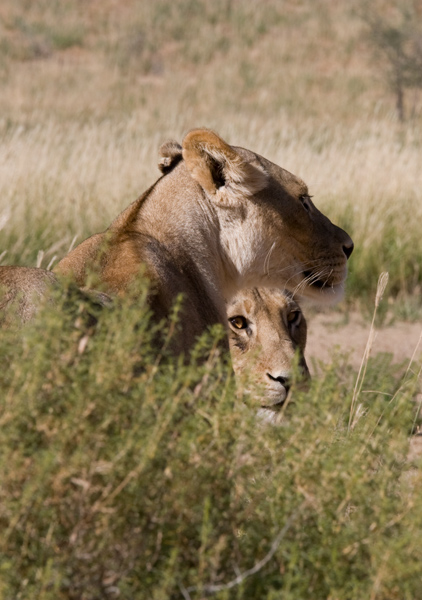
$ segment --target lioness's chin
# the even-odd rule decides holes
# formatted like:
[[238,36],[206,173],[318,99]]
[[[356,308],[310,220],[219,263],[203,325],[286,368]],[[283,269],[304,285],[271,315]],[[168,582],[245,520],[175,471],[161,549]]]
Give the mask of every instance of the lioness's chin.
[[321,305],[328,306],[338,303],[343,299],[345,290],[345,283],[343,282],[333,286],[326,286],[322,287],[311,285],[306,287],[300,296],[298,301],[307,299],[313,302]]

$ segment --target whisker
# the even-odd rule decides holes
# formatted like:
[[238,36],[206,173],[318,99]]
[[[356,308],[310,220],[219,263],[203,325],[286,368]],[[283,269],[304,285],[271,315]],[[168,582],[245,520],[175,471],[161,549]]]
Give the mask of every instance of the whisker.
[[292,292],[293,296],[297,294],[301,295],[301,291],[309,285],[312,278],[313,277],[309,276],[303,279],[297,284]]
[[[298,276],[302,275],[303,277],[299,283],[295,285],[291,291],[292,297],[299,295],[305,295],[304,290],[308,287],[318,282],[318,287],[321,289],[325,288],[329,289],[333,287],[328,284],[329,280],[334,271],[333,266],[327,266],[321,265],[321,260],[317,260],[313,261],[308,261],[301,269],[294,272],[286,279],[284,286],[288,288],[290,281]],[[266,276],[270,277],[270,272],[269,263],[271,254],[273,250],[273,245],[265,257],[264,268]],[[284,267],[276,270],[272,270],[273,275],[279,275],[291,269],[291,267]],[[314,268],[310,269],[311,264],[314,264]],[[322,266],[320,268],[316,268],[317,264]]]
[[[306,288],[306,286],[310,285],[314,282],[323,280],[325,277],[325,283],[321,286],[324,287],[329,278],[333,271],[334,270],[327,268],[329,267],[325,267],[318,271],[314,272],[309,275],[305,277],[297,284],[292,292],[293,296],[297,294],[301,295],[302,291]],[[307,272],[304,270],[302,270],[302,273]]]
[[268,278],[270,274],[269,271],[269,265],[270,257],[275,247],[276,243],[274,242],[271,247],[264,261],[264,272]]

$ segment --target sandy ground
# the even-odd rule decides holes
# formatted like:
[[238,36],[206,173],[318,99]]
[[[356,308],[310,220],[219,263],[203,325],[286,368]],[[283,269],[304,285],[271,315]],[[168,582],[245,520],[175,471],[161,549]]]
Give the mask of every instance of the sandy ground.
[[[357,314],[351,314],[346,317],[336,312],[307,315],[308,331],[308,338],[306,356],[312,366],[312,357],[327,363],[334,352],[350,353],[349,359],[352,366],[358,369],[364,353],[370,330],[370,324]],[[376,329],[375,337],[372,347],[371,356],[381,352],[392,353],[394,362],[400,362],[413,357],[422,361],[422,323],[395,322],[394,324]]]
[[[346,320],[344,316],[334,312],[311,315],[307,315],[308,331],[308,339],[306,356],[311,372],[315,370],[312,358],[328,362],[334,352],[346,353],[350,352],[348,359],[355,370],[359,369],[368,339],[371,325],[358,314],[350,314]],[[377,328],[371,351],[371,356],[381,352],[391,353],[395,362],[403,362],[413,358],[422,366],[422,323],[395,322],[393,325]],[[411,461],[422,458],[422,424],[420,424],[419,434],[412,436],[410,446],[408,459]],[[422,393],[415,398],[415,404],[422,403]]]

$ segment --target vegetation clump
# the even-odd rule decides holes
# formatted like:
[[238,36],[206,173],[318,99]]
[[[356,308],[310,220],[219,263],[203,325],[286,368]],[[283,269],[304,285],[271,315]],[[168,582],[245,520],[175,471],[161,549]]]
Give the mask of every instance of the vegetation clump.
[[[36,321],[21,331],[6,330],[0,340],[4,368],[1,372],[1,456],[0,561],[3,598],[83,599],[110,598],[279,598],[317,597],[393,599],[417,597],[420,581],[421,478],[406,462],[412,418],[409,398],[414,394],[415,378],[398,379],[390,366],[369,365],[350,423],[354,373],[334,364],[305,392],[297,390],[286,411],[283,427],[273,427],[258,422],[253,396],[238,397],[228,359],[220,349],[221,330],[202,336],[190,358],[172,359],[169,348],[176,320],[167,327],[151,324],[144,294],[140,293],[135,307],[128,302],[101,309],[79,294],[73,303],[46,309]],[[386,398],[385,389],[395,394]]]

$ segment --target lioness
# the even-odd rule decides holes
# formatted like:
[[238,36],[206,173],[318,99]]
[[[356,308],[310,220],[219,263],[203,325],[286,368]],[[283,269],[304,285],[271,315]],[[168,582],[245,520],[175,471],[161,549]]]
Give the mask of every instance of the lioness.
[[181,146],[175,142],[166,142],[160,149],[160,164],[163,175],[138,199],[119,215],[105,232],[94,235],[83,242],[59,262],[55,269],[57,273],[73,276],[79,286],[85,286],[89,272],[94,269],[106,292],[117,294],[125,293],[139,275],[141,264],[152,283],[151,306],[157,319],[168,315],[176,296],[181,293],[185,296],[181,318],[183,334],[179,349],[187,350],[202,331],[213,323],[227,323],[225,300],[230,300],[240,289],[250,287],[284,287],[322,302],[328,302],[341,298],[347,271],[346,262],[353,249],[352,240],[343,230],[335,226],[312,203],[307,187],[302,180],[266,159],[246,149],[230,146],[215,133],[205,129],[196,129],[186,135]]
[[257,384],[257,391],[262,408],[260,414],[268,420],[277,419],[277,414],[285,403],[291,386],[292,370],[296,353],[298,364],[304,378],[310,377],[304,354],[306,345],[307,329],[306,321],[299,306],[288,292],[275,289],[255,288],[239,291],[227,305],[230,350],[235,374],[241,377],[247,374],[249,383]]

